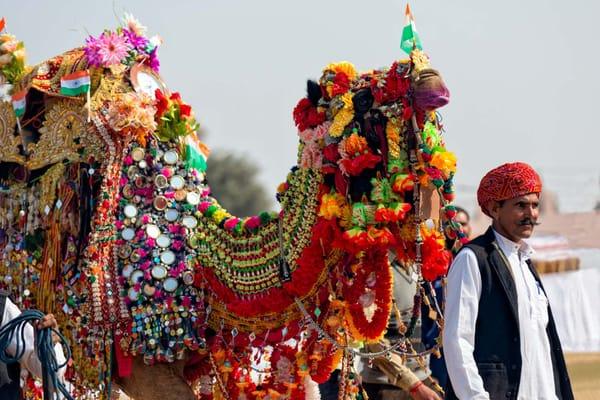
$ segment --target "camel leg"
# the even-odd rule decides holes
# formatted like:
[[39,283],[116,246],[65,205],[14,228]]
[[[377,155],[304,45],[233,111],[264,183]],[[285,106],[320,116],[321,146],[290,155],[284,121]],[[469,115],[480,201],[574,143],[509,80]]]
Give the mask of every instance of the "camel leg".
[[171,399],[184,400],[195,400],[196,398],[191,388],[184,379],[183,370],[185,364],[185,360],[179,360],[173,363],[167,364],[156,364],[152,366],[145,365],[141,357],[136,357],[133,362],[132,375],[126,378],[120,378],[116,383],[123,393],[114,398],[114,400],[167,400]]

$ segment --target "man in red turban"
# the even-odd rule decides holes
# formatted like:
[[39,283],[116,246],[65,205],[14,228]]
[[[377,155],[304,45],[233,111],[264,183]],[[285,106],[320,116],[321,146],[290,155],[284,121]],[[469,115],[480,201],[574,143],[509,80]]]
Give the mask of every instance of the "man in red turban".
[[478,203],[485,214],[493,219],[488,231],[465,245],[457,255],[449,271],[448,278],[443,339],[444,353],[451,383],[447,389],[447,399],[514,399],[572,400],[573,395],[559,339],[544,288],[530,260],[533,249],[523,240],[531,237],[539,215],[539,198],[542,186],[539,176],[532,167],[524,163],[518,162],[503,165],[492,170],[483,177],[477,192]]

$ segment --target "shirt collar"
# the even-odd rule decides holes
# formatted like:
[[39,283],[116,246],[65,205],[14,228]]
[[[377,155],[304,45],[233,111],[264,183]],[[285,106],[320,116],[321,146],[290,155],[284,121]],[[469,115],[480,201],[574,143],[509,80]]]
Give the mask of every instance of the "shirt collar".
[[532,247],[526,242],[522,239],[518,244],[505,237],[492,228],[497,242],[502,251],[508,256],[514,254],[521,256],[525,260],[530,259],[534,251]]

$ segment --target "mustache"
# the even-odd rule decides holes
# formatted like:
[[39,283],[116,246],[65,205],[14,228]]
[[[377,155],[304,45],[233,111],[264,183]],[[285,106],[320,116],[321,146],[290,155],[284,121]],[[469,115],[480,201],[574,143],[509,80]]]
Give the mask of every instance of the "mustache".
[[529,218],[527,218],[518,222],[519,227],[520,226],[524,226],[529,225],[533,227],[534,226],[541,225],[541,223],[536,220],[533,220]]

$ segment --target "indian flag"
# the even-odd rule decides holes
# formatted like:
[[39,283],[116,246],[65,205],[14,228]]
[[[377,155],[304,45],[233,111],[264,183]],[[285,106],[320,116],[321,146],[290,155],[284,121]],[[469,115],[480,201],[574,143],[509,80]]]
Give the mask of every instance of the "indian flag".
[[12,96],[12,103],[15,114],[18,118],[19,118],[24,115],[26,106],[26,98],[27,90],[22,90]]
[[422,45],[416,29],[415,21],[410,9],[409,5],[407,3],[405,13],[405,25],[403,29],[400,48],[405,52],[410,55],[411,51],[416,48],[417,49],[422,50]]
[[195,169],[202,174],[206,172],[207,165],[206,161],[210,152],[207,146],[198,139],[197,134],[194,132],[185,137],[185,165],[187,169]]
[[61,87],[60,94],[68,96],[76,96],[88,92],[90,88],[90,76],[88,70],[82,70],[61,77]]

